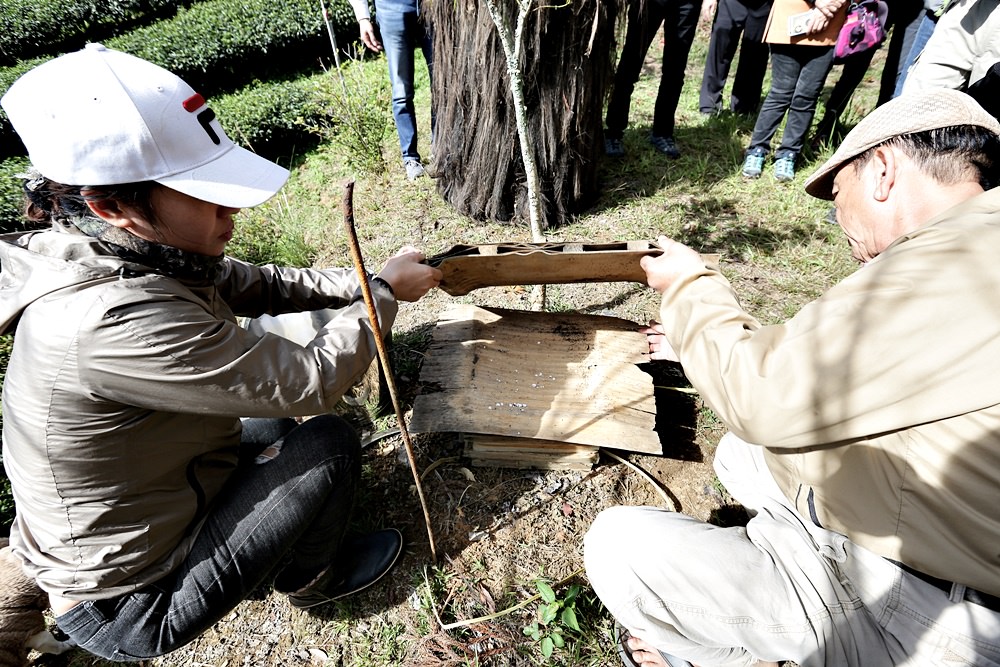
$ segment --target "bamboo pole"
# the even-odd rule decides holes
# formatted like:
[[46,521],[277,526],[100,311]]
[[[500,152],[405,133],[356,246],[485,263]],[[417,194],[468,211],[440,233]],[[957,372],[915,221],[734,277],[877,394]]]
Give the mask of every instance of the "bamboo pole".
[[422,487],[421,478],[417,468],[412,442],[397,395],[394,376],[391,369],[389,358],[382,335],[368,277],[355,228],[353,205],[354,180],[350,180],[345,185],[343,200],[344,221],[348,236],[349,245],[353,261],[358,274],[364,300],[367,308],[379,359],[382,365],[412,474],[423,513],[433,563],[437,562],[435,542],[428,509]]

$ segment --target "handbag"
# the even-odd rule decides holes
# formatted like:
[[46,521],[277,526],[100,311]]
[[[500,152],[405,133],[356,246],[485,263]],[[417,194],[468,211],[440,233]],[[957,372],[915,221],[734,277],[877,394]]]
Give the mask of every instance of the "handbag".
[[839,64],[859,54],[866,53],[879,47],[886,40],[886,32],[884,27],[888,11],[888,6],[884,0],[854,0],[850,5],[845,22],[840,31],[834,49],[834,63]]

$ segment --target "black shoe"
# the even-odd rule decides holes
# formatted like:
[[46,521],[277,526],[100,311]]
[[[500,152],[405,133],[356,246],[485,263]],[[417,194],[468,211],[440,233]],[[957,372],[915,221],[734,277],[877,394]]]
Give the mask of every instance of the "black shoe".
[[303,609],[326,603],[361,591],[373,585],[393,568],[402,552],[403,540],[401,533],[395,529],[386,529],[344,541],[336,563],[325,570],[310,583],[297,591],[288,594],[289,603],[298,608]]
[[605,154],[610,157],[621,157],[625,154],[623,142],[621,138],[605,138]]
[[662,137],[654,135],[650,135],[650,142],[656,150],[672,159],[676,159],[680,156],[680,152],[676,145],[673,137]]

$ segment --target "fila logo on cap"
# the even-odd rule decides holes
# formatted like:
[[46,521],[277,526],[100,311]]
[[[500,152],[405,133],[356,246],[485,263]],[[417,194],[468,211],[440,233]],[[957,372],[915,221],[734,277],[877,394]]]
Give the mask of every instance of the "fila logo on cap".
[[214,143],[217,145],[221,144],[221,139],[209,123],[217,117],[211,108],[206,106],[205,100],[201,94],[196,93],[183,101],[182,104],[183,108],[190,113],[195,113],[199,108],[206,107],[196,117],[200,124]]

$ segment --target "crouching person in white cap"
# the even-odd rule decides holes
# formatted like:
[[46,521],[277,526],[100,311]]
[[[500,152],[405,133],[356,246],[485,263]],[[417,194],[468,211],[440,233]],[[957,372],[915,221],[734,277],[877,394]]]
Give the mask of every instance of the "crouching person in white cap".
[[[59,626],[84,649],[111,660],[136,660],[164,654],[196,638],[275,572],[274,587],[302,608],[362,590],[388,572],[401,554],[402,536],[393,528],[359,536],[346,532],[361,465],[358,437],[345,422],[329,414],[297,424],[293,417],[328,413],[374,358],[375,342],[354,270],[305,270],[249,265],[223,255],[238,209],[263,203],[285,183],[288,171],[233,144],[203,98],[177,77],[145,61],[96,44],[38,66],[14,83],[1,102],[39,173],[25,182],[28,218],[52,225],[0,245],[0,318],[3,332],[16,332],[3,392],[3,457],[17,506],[10,544],[50,598]],[[385,336],[397,313],[397,300],[415,301],[438,284],[441,275],[415,249],[405,249],[387,262],[371,285]],[[235,317],[339,308],[307,345],[241,328]]]
[[698,393],[731,430],[718,445],[714,465],[720,481],[753,515],[746,527],[720,527],[656,508],[616,507],[599,514],[585,540],[585,564],[594,589],[622,626],[620,653],[626,665],[750,666],[791,660],[801,666],[882,667],[905,665],[1000,665],[1000,302],[1000,187],[1000,124],[965,94],[950,90],[933,90],[894,99],[865,117],[804,186],[811,195],[835,202],[837,220],[862,268],[783,323],[766,327],[742,309],[727,279],[690,248],[662,237],[663,255],[642,260],[649,285],[662,293],[661,322],[649,335],[653,357],[678,360]]

